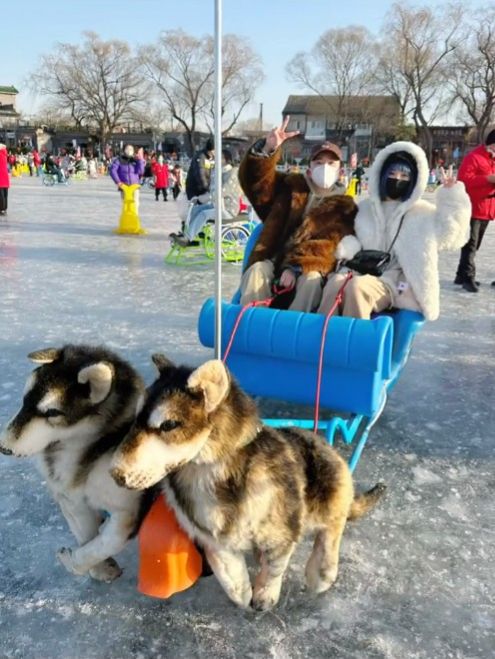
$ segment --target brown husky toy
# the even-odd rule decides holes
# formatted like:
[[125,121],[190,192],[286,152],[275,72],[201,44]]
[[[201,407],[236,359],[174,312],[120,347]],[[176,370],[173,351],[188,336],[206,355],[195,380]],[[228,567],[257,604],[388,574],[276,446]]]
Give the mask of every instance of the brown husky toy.
[[[350,471],[345,461],[322,438],[295,428],[276,430],[262,425],[253,400],[241,390],[220,361],[212,359],[195,370],[175,366],[162,355],[154,355],[153,360],[161,375],[148,390],[147,399],[132,430],[114,455],[111,472],[118,484],[133,489],[144,489],[162,480],[163,492],[185,530],[202,545],[212,569],[231,600],[243,608],[250,605],[259,610],[269,609],[278,602],[283,576],[293,551],[305,532],[314,532],[316,536],[313,550],[306,567],[306,583],[313,592],[320,593],[330,588],[337,576],[340,544],[346,521],[360,517],[377,502],[385,488],[381,483],[364,495],[355,496]],[[261,566],[252,589],[244,557],[247,551],[253,551]]]

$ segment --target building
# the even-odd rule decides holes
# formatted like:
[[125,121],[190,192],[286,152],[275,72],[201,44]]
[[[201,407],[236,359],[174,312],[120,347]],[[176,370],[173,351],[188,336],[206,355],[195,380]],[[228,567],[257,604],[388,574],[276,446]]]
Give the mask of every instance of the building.
[[16,109],[16,97],[19,92],[14,86],[0,86],[0,141],[4,143],[8,146],[14,146],[16,143],[16,129],[19,125],[20,115]]
[[289,155],[303,159],[307,158],[316,142],[328,140],[336,143],[342,147],[345,160],[350,153],[357,153],[359,159],[373,157],[377,150],[393,140],[396,130],[400,123],[400,107],[397,99],[391,96],[351,96],[343,98],[336,96],[302,95],[290,95],[282,112],[283,117],[290,115],[289,131],[297,130],[301,131],[301,137],[292,141],[288,146]]
[[[477,131],[475,126],[430,126],[433,144],[432,153],[432,160],[433,164],[437,164],[442,163],[447,165],[454,164],[458,164],[465,154],[477,145]],[[421,129],[419,132],[421,139]]]

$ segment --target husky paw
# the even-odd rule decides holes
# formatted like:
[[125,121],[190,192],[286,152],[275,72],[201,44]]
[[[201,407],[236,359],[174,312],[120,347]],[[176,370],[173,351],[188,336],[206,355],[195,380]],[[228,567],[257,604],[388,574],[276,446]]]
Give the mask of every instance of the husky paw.
[[231,591],[228,594],[231,600],[238,606],[242,608],[249,608],[250,604],[252,600],[252,589],[250,585],[244,589],[239,588]]
[[64,547],[57,551],[57,558],[67,570],[69,572],[76,575],[81,575],[85,574],[87,570],[78,568],[76,567],[73,556],[73,550],[69,548]]
[[251,602],[251,606],[254,610],[263,611],[272,609],[278,602],[280,595],[280,585],[275,587],[264,587],[254,592]]
[[306,583],[307,587],[313,594],[317,595],[327,591],[333,584],[336,580],[337,576],[337,567],[326,571],[306,570]]
[[89,571],[90,576],[95,580],[107,583],[110,583],[119,577],[120,577],[123,571],[115,560],[111,557],[92,567]]

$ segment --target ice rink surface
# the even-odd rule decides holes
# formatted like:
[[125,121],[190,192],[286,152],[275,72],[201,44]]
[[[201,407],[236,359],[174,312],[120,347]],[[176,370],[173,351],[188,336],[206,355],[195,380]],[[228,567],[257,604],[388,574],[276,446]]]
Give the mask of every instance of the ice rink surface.
[[[495,656],[495,384],[495,289],[488,284],[495,278],[495,228],[490,226],[477,261],[482,286],[479,295],[463,292],[452,284],[458,253],[441,254],[441,319],[426,325],[416,340],[411,358],[376,427],[356,471],[357,488],[366,488],[383,479],[389,487],[385,501],[370,515],[347,527],[342,547],[339,578],[331,591],[315,599],[303,592],[304,561],[310,551],[308,541],[299,549],[286,577],[279,606],[272,613],[256,614],[234,608],[212,576],[188,591],[164,602],[144,597],[136,592],[136,543],[130,544],[119,558],[125,574],[110,586],[68,574],[55,558],[55,551],[73,540],[57,507],[51,500],[32,461],[0,456],[0,657],[76,659],[159,658],[300,658],[475,659]],[[148,236],[122,238],[111,233],[118,223],[120,200],[110,179],[74,183],[69,187],[43,188],[38,178],[13,180],[8,217],[0,219],[0,424],[16,412],[31,365],[25,355],[35,349],[72,342],[105,343],[131,361],[150,383],[154,375],[149,355],[159,350],[179,362],[198,364],[211,354],[199,345],[195,326],[201,304],[213,291],[213,266],[182,268],[164,265],[168,233],[179,227],[174,201],[155,202],[152,190],[142,191],[140,215]],[[241,268],[231,265],[224,267],[225,298],[237,288]],[[295,415],[296,409],[286,404],[260,401],[264,415]]]

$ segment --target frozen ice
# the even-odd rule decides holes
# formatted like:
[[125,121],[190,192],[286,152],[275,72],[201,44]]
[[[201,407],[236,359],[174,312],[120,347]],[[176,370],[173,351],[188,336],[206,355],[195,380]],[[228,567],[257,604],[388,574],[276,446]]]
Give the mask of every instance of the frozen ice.
[[[458,254],[442,254],[440,265],[442,299],[440,320],[426,325],[417,339],[409,362],[368,442],[355,475],[359,489],[383,480],[389,485],[386,499],[372,514],[348,526],[342,545],[340,575],[332,590],[319,598],[310,597],[303,589],[304,561],[309,551],[309,541],[299,548],[286,577],[279,608],[261,615],[235,609],[213,577],[200,580],[195,587],[166,601],[144,597],[136,592],[136,543],[131,543],[119,558],[125,574],[109,586],[69,575],[55,559],[55,549],[70,542],[70,533],[31,461],[0,456],[0,657],[31,659],[195,658],[303,658],[472,659],[493,657],[495,642],[494,574],[495,402],[495,289],[488,284],[495,278],[495,229],[490,226],[477,259],[482,286],[478,295],[469,294],[452,285]],[[31,365],[25,357],[31,350],[67,342],[105,343],[118,350],[139,368],[148,382],[153,378],[151,352],[162,351],[177,361],[197,364],[212,354],[199,345],[195,328],[202,300],[213,294],[213,265],[179,268],[164,265],[168,233],[180,226],[173,201],[156,203],[151,191],[142,191],[141,216],[147,236],[122,238],[111,233],[118,223],[120,201],[112,183],[105,178],[46,189],[34,177],[13,180],[8,218],[0,218],[0,424],[15,413]],[[300,410],[289,404],[259,401],[266,416],[299,415]],[[225,298],[237,288],[240,267],[224,266]]]

